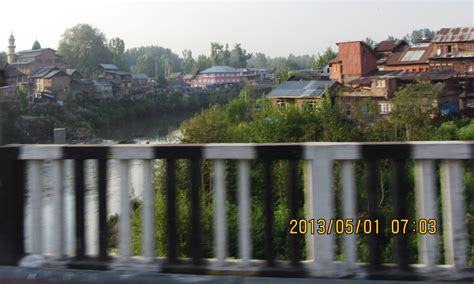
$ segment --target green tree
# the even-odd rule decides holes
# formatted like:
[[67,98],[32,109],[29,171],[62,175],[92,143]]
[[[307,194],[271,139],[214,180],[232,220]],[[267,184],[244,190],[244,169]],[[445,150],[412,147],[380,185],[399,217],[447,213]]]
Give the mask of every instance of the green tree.
[[287,64],[284,64],[278,68],[275,72],[275,76],[277,80],[277,83],[280,84],[288,79],[290,76],[292,69],[291,70]]
[[433,131],[433,125],[432,118],[437,112],[437,99],[443,93],[438,85],[434,85],[429,82],[419,80],[413,84],[408,84],[396,92],[392,101],[394,105],[394,109],[389,114],[387,118],[389,123],[393,124],[395,131],[399,134],[394,137],[397,140],[411,141],[416,140],[425,140],[430,138]]
[[231,66],[238,68],[243,68],[247,67],[247,62],[252,56],[251,54],[247,54],[246,50],[242,48],[240,43],[234,44],[234,48],[231,52]]
[[314,62],[312,63],[312,67],[319,68],[323,68],[333,59],[337,56],[337,53],[330,47],[328,47],[323,54],[318,53],[318,54],[315,58]]
[[415,44],[419,42],[425,38],[426,39],[430,39],[434,38],[436,32],[427,28],[421,28],[423,29],[413,30],[411,33],[404,36],[404,40],[413,44]]
[[267,68],[270,66],[268,62],[267,57],[264,53],[256,53],[250,57],[248,61],[248,65],[251,67],[258,68]]
[[74,104],[74,100],[70,86],[69,85],[66,89],[65,96],[65,105],[66,109],[71,110]]
[[17,99],[20,107],[21,112],[27,111],[29,103],[28,98],[29,93],[28,90],[28,86],[24,84],[20,85],[18,88],[17,94],[18,93]]
[[370,37],[366,37],[366,39],[364,41],[366,44],[372,48],[374,48],[375,47],[377,43],[371,38]]
[[68,62],[70,66],[78,70],[82,74],[87,77],[92,75],[98,64],[111,62],[112,58],[112,55],[110,51],[107,47],[105,35],[98,29],[87,24],[79,24],[65,31],[59,43],[58,52]]
[[193,72],[201,71],[206,69],[212,66],[213,65],[212,60],[212,59],[204,55],[199,55],[195,63],[193,68]]
[[112,63],[116,65],[118,67],[123,70],[129,70],[130,68],[125,60],[124,56],[125,48],[125,44],[123,40],[120,38],[116,37],[109,40],[108,47],[112,55]]
[[188,73],[194,72],[193,71],[193,67],[195,63],[195,61],[192,56],[192,51],[187,49],[184,49],[182,53],[182,63],[181,67],[183,72]]

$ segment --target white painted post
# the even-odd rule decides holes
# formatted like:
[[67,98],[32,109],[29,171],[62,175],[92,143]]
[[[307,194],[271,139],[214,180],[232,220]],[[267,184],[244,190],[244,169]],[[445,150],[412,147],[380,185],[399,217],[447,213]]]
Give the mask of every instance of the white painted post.
[[239,233],[239,255],[242,261],[242,265],[248,265],[251,255],[252,246],[250,228],[251,203],[250,194],[250,166],[248,160],[239,160],[238,164],[239,170],[238,174],[239,182],[239,195],[238,193],[239,201],[240,212]]
[[214,160],[214,228],[214,240],[215,256],[217,259],[217,264],[222,265],[227,255],[227,233],[226,212],[225,208],[226,196],[225,173],[224,160]]
[[[436,190],[435,163],[433,160],[419,160],[415,162],[415,184],[416,206],[417,219],[428,219],[426,220],[434,219],[437,223],[438,221]],[[425,265],[428,271],[433,271],[438,263],[439,258],[438,249],[438,234],[434,235],[428,234],[418,234],[419,240],[418,245],[418,249],[421,261],[421,263]]]
[[[312,166],[311,161],[306,160],[304,163],[304,203],[305,215],[307,220],[314,218],[313,211],[313,191],[312,187],[313,185],[312,170]],[[306,250],[307,260],[314,260],[314,238],[313,234],[306,234],[305,238],[306,242]]]
[[60,259],[65,255],[64,218],[65,211],[64,210],[64,193],[65,187],[64,162],[61,160],[52,160],[53,191],[54,201],[54,215],[55,220],[54,225],[53,232],[55,247],[55,258]]
[[[355,181],[354,166],[352,161],[342,161],[342,177],[343,193],[342,197],[343,205],[343,216],[344,220],[352,219],[355,225],[357,216],[356,215],[356,211],[357,203]],[[346,269],[351,270],[355,267],[355,263],[357,259],[357,246],[356,242],[357,234],[344,234],[344,252]]]
[[448,160],[442,162],[441,169],[441,187],[442,203],[444,236],[445,258],[446,264],[454,265],[455,268],[463,268],[467,266],[468,237],[465,224],[464,183],[464,173],[463,162],[459,160]]
[[143,166],[142,170],[143,176],[143,216],[143,227],[144,249],[144,257],[149,261],[153,260],[154,254],[154,196],[153,183],[152,160],[143,160]]
[[131,231],[130,208],[129,179],[129,160],[120,160],[120,200],[119,233],[119,237],[120,241],[119,245],[121,258],[125,260],[130,257],[131,253],[130,247],[131,243]]
[[[325,157],[321,157],[312,160],[312,174],[313,206],[313,214],[315,221],[315,227],[318,227],[318,220],[323,219],[326,223],[325,228],[327,230],[334,215],[334,204],[332,188],[332,176],[333,172],[332,167],[332,161]],[[333,232],[322,234],[315,232],[314,239],[314,260],[316,271],[319,275],[329,275],[333,274],[333,268],[332,264],[334,257],[334,236]],[[334,224],[332,229],[334,231]]]
[[42,233],[43,235],[42,226],[42,164],[43,162],[40,160],[33,160],[29,161],[31,172],[30,188],[30,192],[31,222],[31,254],[42,254]]

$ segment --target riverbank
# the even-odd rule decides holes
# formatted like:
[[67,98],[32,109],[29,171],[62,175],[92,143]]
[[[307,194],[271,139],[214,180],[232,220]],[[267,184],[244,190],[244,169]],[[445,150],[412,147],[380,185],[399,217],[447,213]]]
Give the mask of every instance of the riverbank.
[[[2,138],[2,144],[13,143],[53,143],[53,128],[68,128],[67,143],[82,143],[95,144],[104,140],[103,133],[127,123],[152,117],[161,117],[160,120],[165,120],[169,117],[178,114],[189,114],[188,118],[193,114],[212,105],[223,105],[239,95],[240,88],[230,88],[217,91],[197,90],[193,93],[166,92],[151,94],[140,100],[126,100],[103,102],[88,101],[84,102],[73,102],[66,106],[49,104],[43,105],[37,105],[26,111],[21,111],[17,103],[10,103],[14,106],[4,107],[2,112],[3,120],[1,134]],[[133,144],[133,135],[129,135],[123,139],[112,139]]]

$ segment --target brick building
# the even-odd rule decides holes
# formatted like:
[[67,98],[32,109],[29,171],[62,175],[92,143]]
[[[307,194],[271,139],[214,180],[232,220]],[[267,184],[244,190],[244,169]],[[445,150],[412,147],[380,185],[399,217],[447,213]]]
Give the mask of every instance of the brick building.
[[418,72],[424,72],[429,70],[429,58],[431,53],[432,47],[429,42],[423,42],[425,43],[420,43],[409,46],[410,45],[405,45],[397,51],[389,55],[383,68],[384,71],[395,71]]
[[377,44],[374,49],[377,59],[377,66],[379,70],[384,70],[384,66],[386,65],[387,60],[390,55],[396,52],[400,52],[404,47],[408,46],[408,43],[403,40],[384,40]]
[[56,51],[50,48],[41,48],[16,52],[15,51],[15,39],[12,34],[9,39],[8,54],[8,64],[24,74],[30,76],[34,74],[42,68],[49,66],[55,66],[63,70],[67,69],[67,64],[62,58],[62,57],[56,54]]
[[210,88],[215,87],[221,85],[238,84],[242,83],[242,75],[240,71],[234,68],[227,66],[214,66],[198,73],[191,81],[191,87]]
[[330,79],[335,80],[343,84],[377,70],[377,58],[372,48],[362,41],[352,41],[350,42],[345,42],[337,43],[338,47],[338,56],[330,61]]
[[455,71],[458,75],[470,78],[474,78],[474,27],[462,27],[460,28],[444,28],[438,31],[432,42],[432,51],[429,59],[430,63],[430,68],[436,70],[450,69]]
[[267,95],[267,97],[271,99],[273,105],[279,108],[287,108],[290,106],[297,106],[298,108],[302,108],[306,106],[312,108],[317,108],[320,103],[321,98],[325,95],[326,88],[328,88],[333,95],[340,85],[336,81],[322,80],[300,80],[298,81],[285,81]]

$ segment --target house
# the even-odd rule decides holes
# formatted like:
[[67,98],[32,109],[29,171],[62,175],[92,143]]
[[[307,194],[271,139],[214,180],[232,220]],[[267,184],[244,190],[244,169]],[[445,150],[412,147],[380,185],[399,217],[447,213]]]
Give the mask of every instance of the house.
[[95,78],[99,80],[108,81],[112,83],[113,87],[114,96],[120,98],[129,95],[131,86],[132,77],[130,72],[120,70],[116,65],[112,64],[99,64],[95,72]]
[[14,68],[10,66],[5,62],[0,64],[0,96],[16,96],[18,87],[23,84],[27,84],[28,80],[26,75],[18,71]]
[[195,74],[187,74],[183,76],[183,80],[186,84],[191,85],[192,85],[193,81],[194,77],[195,79]]
[[148,84],[150,80],[150,79],[147,74],[139,73],[135,74],[134,72],[132,75],[131,73],[132,86],[144,86]]
[[375,54],[377,58],[377,66],[378,70],[384,70],[384,67],[386,63],[388,57],[392,54],[400,51],[405,47],[408,45],[406,41],[402,40],[384,40],[377,44],[374,49]]
[[140,73],[136,74],[131,74],[131,87],[133,92],[136,93],[143,93],[143,94],[147,93],[151,91],[152,87],[150,83],[151,81],[148,75],[143,73]]
[[237,84],[242,83],[242,77],[240,71],[234,68],[227,66],[214,66],[204,70],[198,73],[192,81],[191,86],[196,88],[211,88],[222,85]]
[[432,51],[429,60],[430,68],[434,70],[439,70],[448,69],[453,70],[460,76],[470,78],[474,78],[474,27],[460,27],[458,28],[444,28],[438,31],[432,42]]
[[74,69],[66,69],[65,71],[68,76],[69,76],[71,80],[80,80],[85,78],[80,74],[78,70]]
[[178,80],[182,79],[183,76],[182,76],[181,72],[175,72],[170,74],[169,74],[166,79],[169,80]]
[[343,42],[337,43],[338,49],[338,53],[337,57],[330,61],[330,79],[335,80],[343,84],[377,70],[377,58],[372,48],[362,41],[353,41],[349,42]]
[[[456,79],[456,74],[451,70],[443,70],[441,71],[411,72],[403,71],[379,71],[352,81],[346,87],[343,92],[338,93],[338,100],[341,107],[345,112],[346,115],[350,117],[354,111],[361,111],[364,113],[377,113],[383,115],[390,113],[394,107],[390,99],[394,97],[396,91],[407,84],[415,82],[417,80],[426,80],[438,85],[443,91],[443,95],[438,98],[434,98],[434,102],[436,103],[443,114],[450,114],[459,110],[461,89]],[[371,110],[370,107],[377,108]]]
[[67,73],[55,66],[49,66],[42,68],[32,75],[31,77],[33,81],[33,89],[35,93],[39,93],[43,92],[48,91],[55,93],[64,93],[70,85],[70,79]]
[[334,93],[340,85],[334,80],[300,80],[298,81],[285,81],[267,95],[267,97],[271,99],[273,105],[279,108],[287,108],[291,105],[295,105],[299,108],[302,108],[306,106],[312,108],[316,108],[320,103],[321,98],[325,95],[326,88],[329,88],[330,92]]
[[34,74],[40,69],[49,66],[55,66],[63,70],[67,69],[67,64],[62,57],[56,54],[56,51],[50,48],[41,48],[29,50],[20,51],[16,53],[15,50],[15,39],[12,34],[9,39],[8,54],[7,53],[8,61],[9,65],[15,68],[19,71],[26,75],[30,76]]
[[111,82],[103,80],[92,80],[92,82],[94,86],[95,91],[94,92],[94,99],[101,100],[105,100],[114,98],[113,85]]
[[432,47],[429,42],[424,42],[416,44],[409,46],[410,45],[405,45],[398,50],[392,53],[388,56],[386,61],[383,67],[383,71],[396,71],[419,72],[425,72],[429,70],[429,57],[431,53]]

